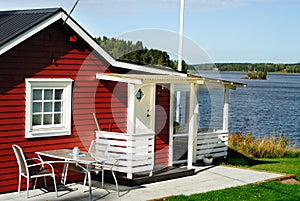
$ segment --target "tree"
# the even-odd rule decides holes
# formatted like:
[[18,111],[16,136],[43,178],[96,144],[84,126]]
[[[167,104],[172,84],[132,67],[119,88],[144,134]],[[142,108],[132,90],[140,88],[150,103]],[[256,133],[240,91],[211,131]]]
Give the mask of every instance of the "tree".
[[[96,38],[97,42],[116,59],[127,62],[142,65],[149,65],[147,64],[162,66],[170,67],[177,71],[176,61],[171,60],[167,52],[155,49],[148,49],[144,47],[141,41],[137,41],[135,44],[131,41],[126,41],[113,38],[110,39],[104,36],[102,40],[100,36]],[[187,72],[188,66],[183,60],[182,64],[183,68],[183,72]]]

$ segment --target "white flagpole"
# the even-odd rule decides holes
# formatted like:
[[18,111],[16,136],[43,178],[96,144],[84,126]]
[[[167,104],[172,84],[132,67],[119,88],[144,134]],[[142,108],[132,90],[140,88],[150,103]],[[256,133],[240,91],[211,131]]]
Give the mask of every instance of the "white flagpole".
[[[180,71],[182,71],[182,67],[183,49],[183,37],[184,19],[184,10],[185,0],[180,0],[180,21],[179,34],[179,38],[178,55],[178,66],[177,70]],[[176,96],[176,118],[176,122],[180,123],[180,102],[181,102],[180,98],[181,94],[180,91],[177,91]]]
[[183,50],[183,37],[184,21],[184,10],[185,0],[180,0],[180,20],[179,35],[179,39],[178,56],[178,71],[182,71],[182,66]]

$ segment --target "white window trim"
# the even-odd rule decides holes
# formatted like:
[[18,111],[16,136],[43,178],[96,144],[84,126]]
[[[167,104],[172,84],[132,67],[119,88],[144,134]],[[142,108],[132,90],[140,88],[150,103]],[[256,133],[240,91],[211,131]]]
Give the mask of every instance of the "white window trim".
[[[72,88],[72,84],[73,80],[66,78],[25,78],[26,86],[26,105],[25,128],[25,138],[48,137],[58,136],[71,135],[71,124]],[[64,108],[64,122],[62,127],[53,126],[46,129],[37,129],[33,130],[32,127],[32,87],[64,87],[64,97],[65,101]]]

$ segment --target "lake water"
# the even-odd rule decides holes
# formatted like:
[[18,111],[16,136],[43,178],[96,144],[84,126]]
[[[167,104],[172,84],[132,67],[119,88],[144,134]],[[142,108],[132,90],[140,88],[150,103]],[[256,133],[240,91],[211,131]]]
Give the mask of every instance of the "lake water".
[[[280,134],[284,133],[286,137],[290,140],[291,144],[300,147],[300,75],[288,74],[268,74],[268,80],[254,80],[240,79],[246,76],[246,73],[242,73],[222,72],[218,73],[206,72],[201,72],[200,75],[208,77],[223,79],[247,84],[247,87],[239,87],[235,90],[230,90],[230,97],[229,101],[230,105],[229,110],[229,131],[233,133],[237,132],[241,132],[245,134],[251,132],[254,136],[261,137],[272,134]],[[222,110],[223,94],[222,90],[216,90],[212,88],[209,91],[201,90],[199,96],[202,96],[200,103],[200,107],[199,111],[200,127],[222,128]],[[208,109],[211,107],[206,107],[207,103],[210,103],[212,109]]]

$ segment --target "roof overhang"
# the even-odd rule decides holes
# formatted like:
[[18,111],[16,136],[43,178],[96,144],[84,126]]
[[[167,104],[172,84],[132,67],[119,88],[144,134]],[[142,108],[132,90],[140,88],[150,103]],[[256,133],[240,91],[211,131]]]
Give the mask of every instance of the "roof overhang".
[[106,73],[98,73],[97,75],[96,73],[96,78],[100,80],[112,81],[129,83],[134,84],[139,84],[160,83],[172,83],[183,84],[192,83],[203,84],[204,82],[202,78],[200,78],[190,77],[184,74],[181,74],[181,76],[177,75],[173,75],[155,74],[126,74]]
[[216,84],[225,86],[226,87],[231,89],[235,89],[238,86],[245,86],[245,84],[240,83],[214,79],[201,77],[199,76],[195,76],[186,74],[176,75],[151,74],[127,74],[107,73],[97,73],[96,75],[96,79],[101,80],[120,82],[135,84],[141,84],[158,83],[162,84],[166,83],[179,84],[186,84],[193,83],[201,85],[208,83]]

